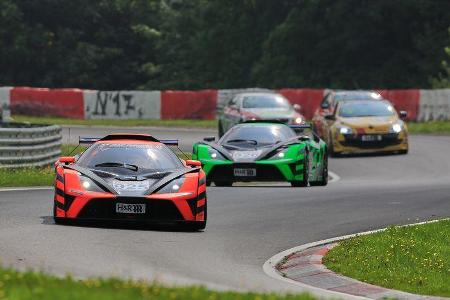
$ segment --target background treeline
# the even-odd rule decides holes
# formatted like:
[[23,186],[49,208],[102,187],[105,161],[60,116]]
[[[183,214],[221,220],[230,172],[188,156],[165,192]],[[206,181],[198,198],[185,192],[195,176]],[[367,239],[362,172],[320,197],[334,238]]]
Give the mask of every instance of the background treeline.
[[52,87],[73,87],[103,89],[179,89],[232,88],[262,86],[270,88],[289,87],[374,88],[427,88],[444,84],[449,74],[442,62],[448,59],[443,48],[450,45],[450,0],[164,0],[0,0],[0,86],[22,85]]

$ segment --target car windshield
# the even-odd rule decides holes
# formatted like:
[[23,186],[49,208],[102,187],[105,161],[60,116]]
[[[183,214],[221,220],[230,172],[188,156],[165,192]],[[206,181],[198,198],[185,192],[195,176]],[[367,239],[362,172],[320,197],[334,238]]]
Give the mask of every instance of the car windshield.
[[279,95],[251,95],[249,96],[244,96],[243,98],[242,107],[245,108],[282,108],[287,109],[291,106],[287,99]]
[[395,114],[395,110],[391,104],[385,102],[371,101],[366,102],[347,102],[342,104],[339,110],[339,116],[344,117],[356,117],[377,116],[391,116]]
[[184,166],[180,160],[167,146],[160,144],[109,144],[99,143],[93,145],[84,152],[80,157],[76,163],[81,166],[92,169],[112,169],[135,173],[145,173],[155,171],[170,170],[182,168]]
[[239,125],[234,127],[227,132],[223,137],[219,143],[226,145],[245,146],[251,147],[265,145],[269,145],[274,144],[281,141],[285,141],[296,136],[295,132],[292,129],[285,125],[281,125],[275,124],[271,125],[267,124],[257,124],[259,125],[251,124],[244,125]]
[[373,92],[353,92],[349,93],[340,93],[336,94],[334,98],[336,102],[336,103],[343,100],[377,100],[381,99],[381,95],[377,93]]

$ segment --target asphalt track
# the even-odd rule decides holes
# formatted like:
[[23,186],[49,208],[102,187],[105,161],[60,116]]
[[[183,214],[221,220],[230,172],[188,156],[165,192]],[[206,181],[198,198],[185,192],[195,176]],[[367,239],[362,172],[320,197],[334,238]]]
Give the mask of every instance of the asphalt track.
[[169,283],[201,283],[214,288],[248,289],[262,291],[300,291],[299,287],[270,278],[262,270],[263,263],[275,254],[298,245],[338,236],[380,228],[393,224],[402,224],[450,216],[450,210],[450,137],[426,136],[411,136],[410,141],[410,154],[381,156],[339,158],[330,160],[330,169],[340,176],[341,180],[324,187],[292,188],[287,186],[208,188],[208,223],[206,232],[180,232],[151,228],[102,228],[54,225],[51,218],[52,190],[22,191],[0,191],[0,257],[3,264],[21,268],[29,267],[59,274],[69,273],[75,276],[119,276],[131,278],[157,279]]

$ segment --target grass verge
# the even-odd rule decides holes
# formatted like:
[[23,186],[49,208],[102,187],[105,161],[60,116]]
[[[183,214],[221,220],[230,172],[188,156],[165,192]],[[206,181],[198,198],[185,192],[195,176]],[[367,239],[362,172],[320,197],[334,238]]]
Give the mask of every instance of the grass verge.
[[[75,119],[52,117],[41,117],[18,115],[13,116],[15,122],[28,122],[38,124],[78,125],[96,126],[116,126],[120,127],[143,126],[172,127],[202,128],[215,129],[217,128],[217,120],[155,120],[135,119],[127,120],[105,119],[92,120]],[[432,121],[430,122],[421,123],[413,122],[408,122],[408,128],[410,133],[415,134],[450,134],[450,121]]]
[[385,231],[364,236],[360,236],[343,241],[329,252],[324,258],[325,265],[330,269],[336,272],[362,281],[389,288],[425,295],[450,296],[450,219],[423,225],[401,227],[397,226],[389,228]]
[[210,128],[215,129],[217,126],[217,120],[158,120],[136,119],[125,120],[109,119],[92,119],[88,120],[80,119],[75,119],[52,117],[37,117],[31,116],[15,115],[13,118],[15,122],[28,122],[36,124],[46,124],[69,125],[108,126],[126,127],[139,126],[173,127],[200,128]]
[[[15,169],[0,169],[0,187],[16,187],[39,186],[49,186],[53,185],[54,177],[54,171],[51,165],[48,167],[23,168]],[[84,151],[87,147],[83,146],[79,146],[75,149],[76,145],[72,145],[64,144],[61,148],[61,156],[73,156],[80,153]],[[186,153],[187,157],[180,153],[177,153],[178,156],[183,159],[191,159],[191,153]]]
[[34,168],[7,169],[0,169],[0,187],[15,187],[38,186],[50,186],[53,184],[54,176],[54,171],[52,167],[39,168]]
[[311,300],[315,298],[306,294],[296,295],[288,295],[282,296],[274,294],[241,293],[233,292],[221,292],[211,291],[201,287],[165,287],[156,283],[149,283],[138,281],[127,281],[116,279],[98,279],[76,280],[69,277],[63,278],[59,278],[35,272],[21,272],[5,269],[0,269],[0,299],[16,300],[37,299],[43,300],[50,299],[81,299],[85,300],[96,299],[94,300],[137,299],[168,300],[184,299],[189,300],[202,300],[206,299],[225,300],[237,299],[244,300]]
[[450,134],[450,121],[430,121],[432,122],[421,123],[411,122],[407,124],[410,133],[415,134]]

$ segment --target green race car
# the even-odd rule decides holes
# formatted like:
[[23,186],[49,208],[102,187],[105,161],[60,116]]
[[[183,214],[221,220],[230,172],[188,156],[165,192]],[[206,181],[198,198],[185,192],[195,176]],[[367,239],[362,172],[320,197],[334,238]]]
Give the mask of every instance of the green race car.
[[[235,182],[262,181],[288,181],[293,187],[316,186],[323,186],[327,184],[328,178],[328,162],[327,148],[325,142],[311,131],[310,125],[295,125],[291,126],[275,121],[251,121],[236,125],[228,131],[216,142],[214,137],[207,137],[201,142],[194,144],[192,159],[200,161],[207,178],[207,184],[214,182],[216,186],[230,186]],[[296,131],[301,131],[300,136]]]

